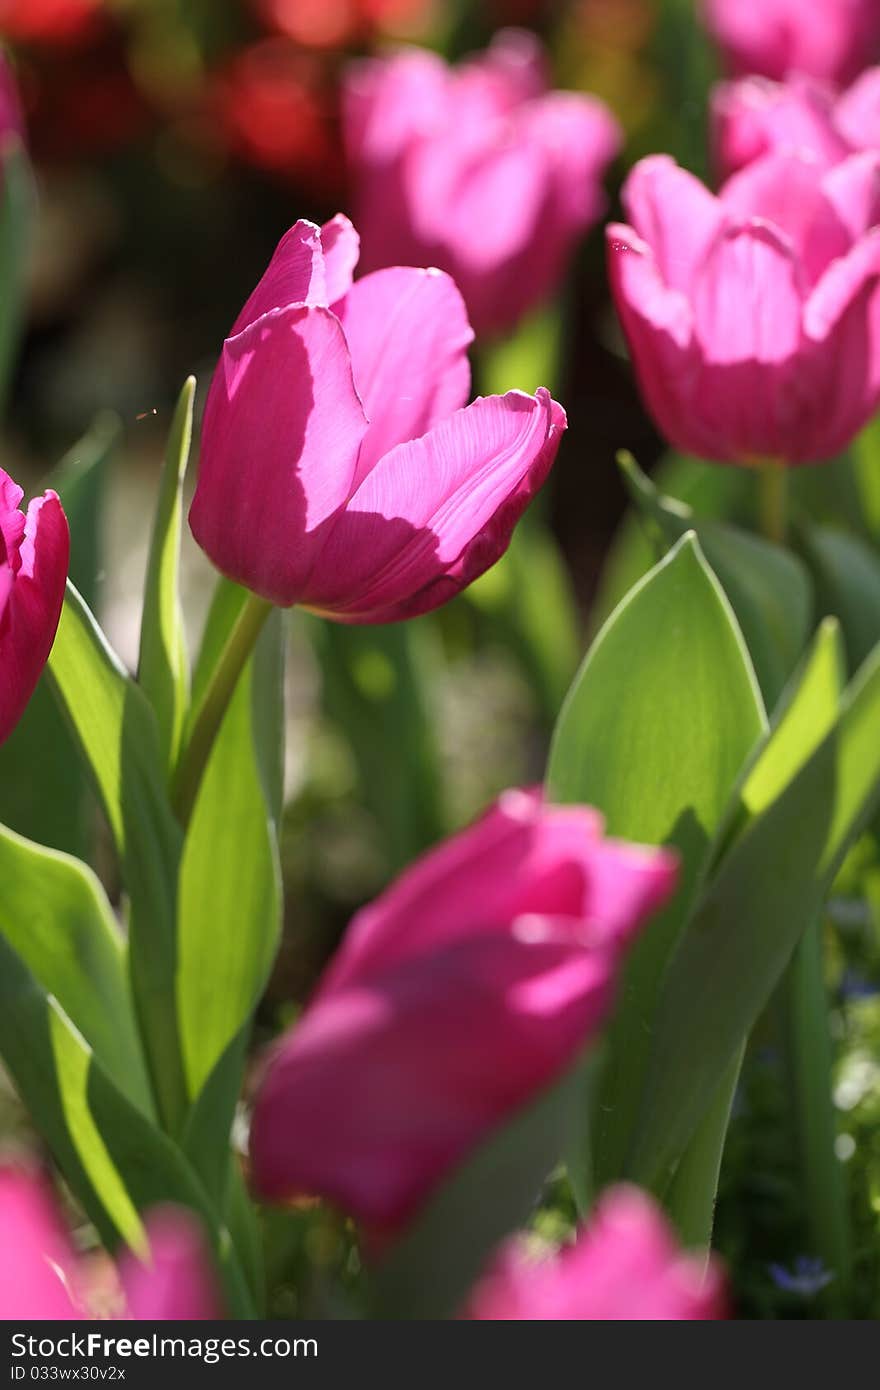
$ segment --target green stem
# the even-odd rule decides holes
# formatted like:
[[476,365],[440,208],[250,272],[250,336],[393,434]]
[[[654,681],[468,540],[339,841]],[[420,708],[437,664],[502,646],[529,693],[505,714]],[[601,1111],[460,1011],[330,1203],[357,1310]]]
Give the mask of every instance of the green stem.
[[784,465],[775,460],[760,461],[758,476],[758,507],[760,530],[766,539],[778,545],[786,544],[788,526],[787,509],[787,473]]
[[230,632],[194,719],[173,780],[172,803],[179,821],[185,827],[189,821],[212,748],[240,676],[253,650],[258,637],[273,605],[251,593],[244,604]]
[[837,1127],[831,1091],[832,1075],[832,1053],[827,1014],[828,1007],[823,973],[821,920],[810,923],[797,947],[782,983],[783,1016],[785,1021],[787,1069],[803,1186],[805,1216],[811,1244],[810,1253],[819,1256],[835,1277],[823,1300],[830,1311],[845,1308],[847,1290],[851,1276],[851,1246],[847,1194],[843,1169],[833,1150]]

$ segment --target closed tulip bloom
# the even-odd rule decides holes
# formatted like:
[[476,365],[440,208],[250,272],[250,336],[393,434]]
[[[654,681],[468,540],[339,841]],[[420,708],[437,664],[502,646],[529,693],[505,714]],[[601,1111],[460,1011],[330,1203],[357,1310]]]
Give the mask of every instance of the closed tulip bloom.
[[30,503],[26,515],[18,508],[24,493],[5,472],[0,469],[0,744],[8,737],[22,715],[50,653],[61,612],[69,563],[69,533],[66,518],[56,493],[48,491]]
[[828,85],[796,77],[781,83],[754,77],[717,85],[712,96],[713,143],[716,167],[724,179],[762,155],[774,152],[792,152],[812,157],[828,169],[853,152],[880,150],[880,67],[868,69],[840,96]]
[[612,225],[607,232],[610,276],[615,299],[645,401],[663,433],[676,448],[718,461],[749,464],[768,459],[795,465],[830,458],[844,448],[871,417],[880,402],[880,231],[880,154],[855,154],[828,170],[813,159],[782,152],[755,161],[729,180],[716,197],[666,156],[652,156],[635,166],[623,193],[630,225]]
[[[96,1293],[87,1260],[75,1254],[43,1183],[29,1171],[8,1167],[0,1169],[0,1226],[4,1237],[0,1253],[0,1318],[8,1320],[89,1319],[97,1315]],[[162,1207],[150,1214],[145,1227],[150,1255],[142,1262],[129,1253],[123,1256],[116,1272],[112,1299],[118,1317],[135,1320],[205,1320],[221,1316],[213,1273],[198,1226],[187,1212]]]
[[386,1239],[401,1229],[452,1169],[484,1138],[568,1068],[607,1018],[622,957],[645,917],[669,896],[675,877],[670,855],[603,839],[600,818],[585,808],[547,806],[538,792],[507,792],[482,820],[423,857],[374,903],[357,915],[304,1016],[271,1055],[256,1098],[251,1135],[252,1178],[258,1191],[273,1201],[318,1194],[356,1216],[373,1238]]
[[438,271],[393,267],[351,283],[358,254],[357,235],[348,220],[339,216],[322,229],[301,221],[289,231],[226,341],[210,390],[203,422],[199,479],[189,518],[195,538],[222,572],[277,605],[301,604],[341,622],[383,622],[420,614],[446,601],[496,561],[508,545],[513,526],[547,475],[566,424],[564,412],[542,388],[534,397],[518,392],[478,399],[464,409],[470,382],[467,352],[472,336],[463,303],[452,279]]
[[365,269],[398,263],[435,264],[452,274],[463,295],[475,330],[481,335],[505,331],[556,290],[577,239],[600,216],[606,202],[599,182],[621,144],[618,126],[601,101],[582,94],[549,90],[541,47],[532,35],[504,30],[484,53],[452,69],[436,55],[418,49],[354,64],[343,90],[344,131],[355,184],[356,220],[362,236]]
[[788,73],[800,73],[841,84],[852,80],[880,50],[880,0],[771,0],[703,0],[703,12],[708,29],[719,46],[727,70],[734,76],[759,75],[782,80]]
[[608,1191],[573,1244],[548,1257],[537,1258],[519,1241],[510,1242],[498,1255],[470,1297],[464,1317],[483,1320],[723,1320],[726,1306],[722,1275],[715,1263],[682,1252],[666,1219],[648,1196],[635,1188],[622,1186]]

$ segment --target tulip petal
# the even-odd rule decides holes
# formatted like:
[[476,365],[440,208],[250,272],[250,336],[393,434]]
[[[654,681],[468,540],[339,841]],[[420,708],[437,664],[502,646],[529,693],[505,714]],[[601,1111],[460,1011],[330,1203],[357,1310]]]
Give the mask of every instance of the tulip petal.
[[846,91],[839,97],[835,107],[834,116],[837,129],[853,149],[875,150],[880,144],[880,67],[875,66],[864,71]]
[[0,1228],[4,1232],[0,1251],[0,1311],[5,1320],[70,1320],[82,1316],[71,1293],[73,1258],[71,1250],[41,1183],[29,1174],[6,1168],[0,1171]]
[[832,90],[806,78],[792,78],[782,85],[757,76],[718,84],[711,95],[714,158],[722,181],[751,162],[771,152],[784,151],[812,156],[824,167],[830,167],[849,154],[849,146],[839,132]]
[[872,151],[854,155],[835,166],[823,179],[823,190],[841,222],[846,226],[851,242],[855,241],[880,222],[880,153]]
[[[308,221],[299,220],[281,239],[264,274],[236,319],[229,336],[233,339],[266,313],[294,305],[328,305],[327,286],[320,228]],[[333,260],[339,261],[338,252]]]
[[34,499],[29,505],[16,565],[12,566],[14,576],[0,620],[0,743],[7,738],[23,713],[46,663],[53,644],[62,607],[68,571],[70,543],[68,524],[57,494],[48,490],[41,498]]
[[542,388],[534,398],[518,392],[478,400],[434,426],[424,437],[395,447],[378,462],[359,487],[333,529],[313,571],[304,604],[350,621],[385,621],[426,611],[451,597],[495,561],[506,549],[514,524],[547,475],[565,425],[564,413]]
[[352,287],[353,274],[358,262],[360,245],[359,236],[350,220],[342,214],[338,214],[321,227],[321,242],[323,251],[326,303],[334,307]]
[[639,161],[627,178],[622,195],[625,208],[638,237],[650,247],[662,277],[668,288],[688,291],[697,271],[723,223],[724,211],[720,204],[698,179],[679,167],[671,157],[658,154]]
[[761,219],[771,223],[790,238],[809,285],[813,285],[830,262],[848,251],[852,243],[852,237],[833,203],[823,192],[822,167],[817,160],[785,152],[774,152],[750,164],[726,183],[718,197],[730,213],[741,219]]
[[466,351],[473,338],[463,300],[451,278],[439,271],[394,267],[370,274],[356,283],[337,308],[350,351],[355,383],[370,424],[360,451],[355,488],[361,483],[380,458],[397,444],[422,436],[436,423],[463,406],[470,390],[470,368]]
[[227,341],[210,390],[204,418],[198,483],[190,513],[192,534],[222,572],[274,602],[287,606],[299,600],[312,566],[326,539],[328,525],[348,499],[367,422],[354,386],[348,349],[340,323],[328,309],[298,307],[263,316],[238,336]]
[[149,1248],[148,1262],[144,1263],[128,1252],[120,1263],[120,1277],[125,1296],[127,1315],[130,1319],[148,1321],[180,1320],[185,1321],[218,1319],[222,1315],[214,1277],[202,1231],[190,1213],[173,1208],[160,1208],[151,1212],[146,1225]]
[[804,325],[809,351],[803,374],[813,389],[814,430],[804,432],[804,446],[798,458],[805,461],[827,459],[840,451],[875,412],[880,401],[880,230],[875,229],[855,245],[849,256],[833,264],[813,291],[805,307]]
[[559,944],[525,944],[508,936],[461,941],[423,961],[405,963],[369,985],[343,989],[316,1003],[272,1058],[257,1098],[251,1132],[252,1178],[261,1194],[280,1201],[301,1194],[321,1194],[351,1212],[375,1234],[388,1235],[399,1229],[447,1172],[486,1134],[561,1073],[583,1042],[603,1021],[611,1001],[614,967],[611,954]]

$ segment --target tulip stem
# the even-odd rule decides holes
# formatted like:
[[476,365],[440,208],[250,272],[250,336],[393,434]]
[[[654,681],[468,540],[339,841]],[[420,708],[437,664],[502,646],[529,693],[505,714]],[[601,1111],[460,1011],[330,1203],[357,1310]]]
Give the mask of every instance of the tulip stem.
[[758,486],[758,505],[760,529],[766,539],[778,545],[785,545],[787,537],[787,478],[785,466],[776,460],[770,459],[759,463]]
[[176,816],[184,828],[188,824],[211,751],[240,677],[272,608],[270,603],[253,594],[249,594],[228,636],[191,725],[191,731],[181,754],[172,784],[172,802]]

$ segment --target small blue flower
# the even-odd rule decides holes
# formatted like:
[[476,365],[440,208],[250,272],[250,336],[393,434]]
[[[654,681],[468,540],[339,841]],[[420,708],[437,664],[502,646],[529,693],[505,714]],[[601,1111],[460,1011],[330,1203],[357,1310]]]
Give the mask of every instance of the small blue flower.
[[834,1272],[826,1269],[821,1258],[801,1255],[796,1258],[791,1269],[773,1262],[769,1266],[769,1271],[774,1282],[778,1288],[805,1298],[813,1298],[835,1278]]
[[851,968],[847,968],[843,973],[838,986],[840,995],[843,1000],[858,1000],[872,997],[880,993],[880,984],[867,978],[859,972]]

